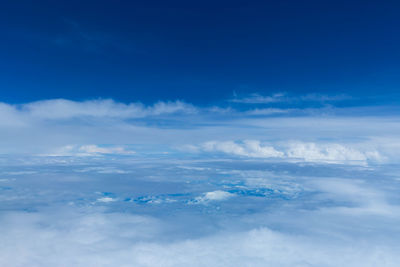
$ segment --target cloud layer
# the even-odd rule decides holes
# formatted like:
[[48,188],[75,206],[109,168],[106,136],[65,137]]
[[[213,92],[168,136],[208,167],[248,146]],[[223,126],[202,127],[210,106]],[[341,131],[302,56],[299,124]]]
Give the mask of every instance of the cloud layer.
[[[8,231],[1,230],[3,243],[0,247],[0,265],[5,266],[112,266],[141,266],[145,267],[166,266],[308,266],[395,266],[400,259],[395,248],[383,245],[372,245],[367,243],[353,244],[352,240],[334,241],[328,244],[317,239],[311,239],[305,236],[292,236],[265,228],[233,233],[223,233],[207,237],[170,242],[166,243],[154,241],[155,236],[161,234],[158,228],[160,223],[151,218],[113,213],[107,215],[100,213],[93,213],[85,215],[72,214],[68,217],[62,214],[64,221],[56,220],[48,214],[25,214],[15,213],[2,220],[2,224]],[[17,230],[20,234],[16,235]],[[52,221],[51,225],[47,224]]]
[[252,96],[244,102],[223,102],[233,106],[198,107],[180,101],[156,103],[152,105],[121,103],[111,100],[73,101],[60,99],[41,101],[18,105],[0,103],[0,236],[0,266],[298,266],[397,266],[399,261],[400,185],[399,167],[400,153],[400,118],[396,112],[378,114],[369,108],[338,109],[333,107],[311,109],[268,106],[276,101],[284,102],[287,95],[275,95],[271,98]]
[[14,118],[20,116],[21,118],[25,116],[33,118],[46,119],[64,119],[84,117],[126,118],[137,118],[167,114],[178,113],[195,113],[197,109],[193,106],[180,101],[170,102],[158,102],[151,106],[146,106],[140,103],[134,103],[126,104],[116,102],[110,99],[100,100],[92,100],[80,102],[63,99],[53,99],[34,102],[21,105],[9,105],[2,102],[0,112],[4,114],[12,114]]
[[365,165],[369,161],[382,162],[383,158],[376,150],[363,152],[343,145],[334,143],[322,144],[298,142],[289,142],[289,144],[281,144],[281,149],[277,149],[270,145],[262,145],[260,141],[256,140],[244,140],[243,142],[223,141],[224,142],[212,141],[206,142],[198,147],[193,147],[193,149],[200,149],[209,152],[222,152],[229,155],[233,155],[258,158],[289,159],[311,162],[333,163],[356,164],[361,164]]
[[329,102],[341,101],[351,99],[349,96],[343,95],[331,95],[313,94],[299,95],[295,96],[293,95],[289,95],[285,93],[277,93],[267,96],[261,95],[257,93],[254,93],[247,96],[241,97],[236,96],[228,101],[235,103],[248,104],[261,104],[286,103],[312,102],[322,103]]

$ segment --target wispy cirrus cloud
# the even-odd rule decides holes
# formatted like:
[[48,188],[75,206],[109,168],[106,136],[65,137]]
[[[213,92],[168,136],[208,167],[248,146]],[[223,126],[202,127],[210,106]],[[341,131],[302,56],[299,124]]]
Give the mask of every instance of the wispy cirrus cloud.
[[318,102],[322,103],[327,102],[333,102],[347,100],[351,99],[351,97],[343,94],[339,95],[332,95],[314,94],[296,95],[292,95],[285,93],[276,93],[269,95],[264,95],[257,93],[253,93],[248,95],[240,97],[236,95],[233,98],[229,99],[229,102],[244,104],[264,104],[285,103],[290,104],[302,102]]
[[82,117],[89,117],[120,118],[124,119],[133,118],[137,118],[169,114],[178,113],[196,113],[196,108],[189,104],[180,101],[170,102],[158,102],[151,106],[146,106],[140,103],[132,103],[126,104],[116,102],[110,99],[100,100],[93,100],[80,102],[62,99],[54,99],[34,102],[17,106],[13,106],[9,107],[17,113],[21,115],[25,115],[43,119],[64,119]]
[[131,155],[135,154],[135,151],[127,149],[122,146],[103,146],[91,144],[83,145],[79,146],[75,145],[67,145],[60,148],[56,149],[50,154],[44,154],[44,156],[79,156],[77,157],[86,156],[91,156],[114,155]]
[[257,93],[254,93],[247,96],[241,98],[236,96],[228,101],[231,101],[229,102],[248,104],[266,104],[270,103],[281,102],[285,100],[286,98],[284,93],[276,93],[272,95],[268,96],[264,96]]

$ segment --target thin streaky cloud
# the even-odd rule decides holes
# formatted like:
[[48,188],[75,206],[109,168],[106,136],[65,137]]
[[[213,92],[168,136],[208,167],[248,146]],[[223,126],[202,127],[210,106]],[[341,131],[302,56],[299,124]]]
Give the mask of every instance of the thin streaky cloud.
[[276,93],[268,96],[259,94],[258,93],[254,93],[247,96],[239,97],[236,95],[232,98],[227,101],[234,103],[247,104],[263,104],[286,103],[312,102],[322,103],[331,102],[338,102],[352,99],[350,96],[342,94],[338,95],[330,95],[316,94],[294,95],[286,93]]

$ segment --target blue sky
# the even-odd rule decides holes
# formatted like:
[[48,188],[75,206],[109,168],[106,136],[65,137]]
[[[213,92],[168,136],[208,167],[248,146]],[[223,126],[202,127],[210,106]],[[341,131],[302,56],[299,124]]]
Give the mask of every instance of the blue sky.
[[0,5],[0,234],[0,266],[14,267],[97,266],[179,267],[194,266],[375,267],[398,266],[400,261],[400,164],[399,50],[399,5],[395,2],[357,1],[202,2],[76,1],[3,1]]
[[66,98],[76,100],[85,100],[95,98],[111,98],[124,102],[142,101],[149,104],[159,100],[182,100],[201,105],[221,101],[232,96],[233,92],[240,94],[252,93],[269,94],[280,92],[303,94],[310,92],[325,94],[348,94],[363,98],[358,104],[368,101],[383,103],[394,102],[398,99],[400,50],[399,20],[398,13],[400,6],[394,1],[283,1],[276,2],[230,1],[189,2],[185,1],[129,1],[116,3],[109,1],[59,1],[55,2],[3,1],[0,16],[1,23],[0,76],[1,99],[6,102],[19,103],[52,98]]

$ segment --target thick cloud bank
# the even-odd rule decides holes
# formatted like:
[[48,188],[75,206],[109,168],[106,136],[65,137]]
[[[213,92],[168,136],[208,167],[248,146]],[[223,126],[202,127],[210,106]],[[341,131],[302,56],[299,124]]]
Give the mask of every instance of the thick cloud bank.
[[394,108],[378,114],[373,107],[339,109],[331,106],[311,109],[272,107],[271,103],[308,101],[333,102],[342,99],[311,95],[295,98],[281,94],[265,96],[255,94],[241,98],[235,98],[213,107],[198,107],[181,101],[157,103],[149,106],[139,103],[121,103],[111,100],[75,101],[59,99],[15,105],[0,103],[0,249],[0,266],[297,266],[398,266],[400,246],[400,169],[398,163],[400,159],[400,118]]
[[163,242],[157,241],[157,236],[161,235],[160,222],[146,217],[114,213],[69,214],[66,219],[64,213],[57,219],[47,214],[22,214],[17,213],[8,215],[6,220],[1,221],[8,231],[0,230],[3,240],[0,253],[0,266],[147,266],[265,266],[397,266],[400,259],[397,248],[382,244],[374,245],[364,242],[357,244],[357,240],[334,240],[329,242],[308,236],[286,234],[266,228],[260,228],[247,231],[226,232],[200,238]]

